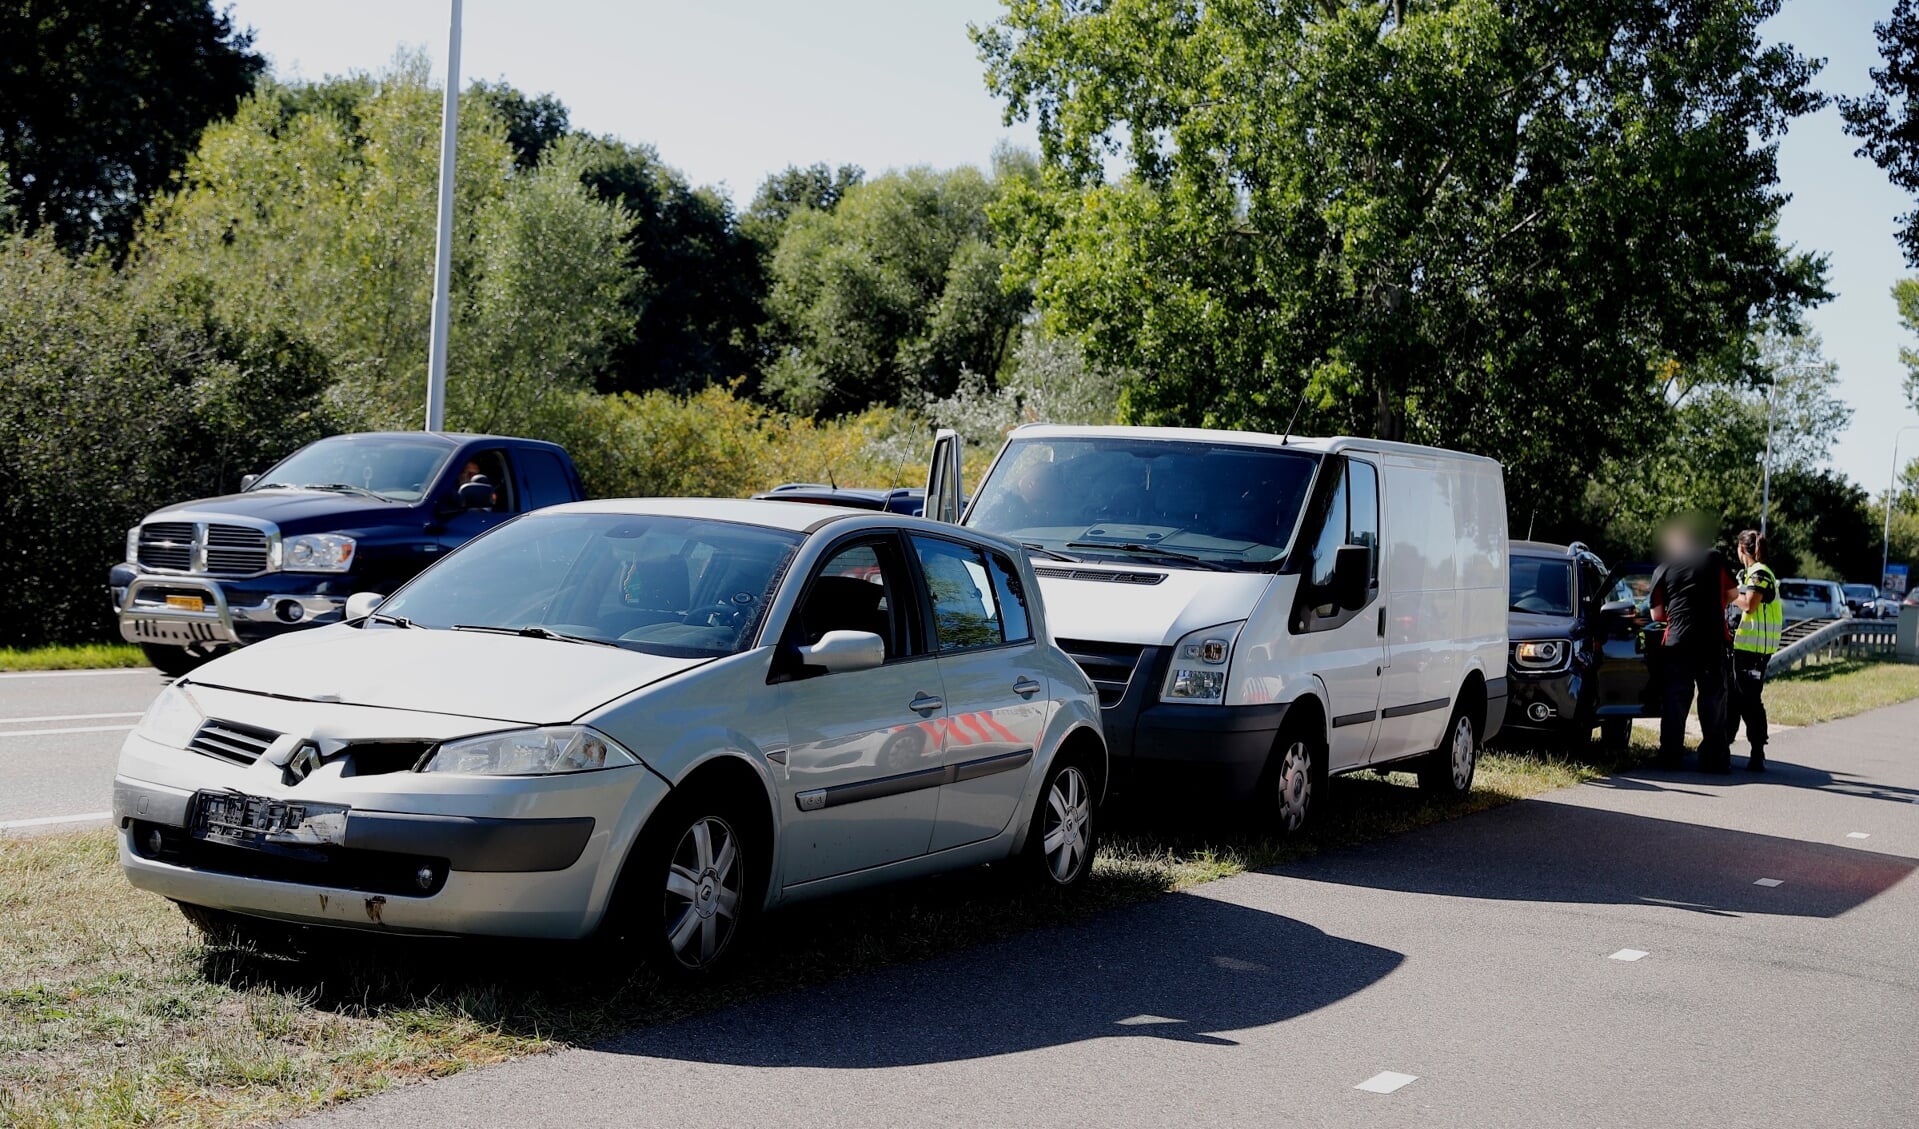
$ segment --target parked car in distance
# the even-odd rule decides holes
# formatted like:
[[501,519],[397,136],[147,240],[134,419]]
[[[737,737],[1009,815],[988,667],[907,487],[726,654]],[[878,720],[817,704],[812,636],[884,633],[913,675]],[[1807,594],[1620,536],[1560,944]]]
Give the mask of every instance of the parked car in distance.
[[155,511],[128,532],[125,560],[110,570],[109,591],[123,638],[139,646],[163,673],[181,675],[221,650],[341,620],[348,595],[358,591],[388,593],[446,553],[513,515],[583,498],[580,478],[566,451],[554,444],[520,438],[423,432],[339,434],[305,446],[262,473],[245,477],[240,493],[174,504]]
[[[1492,460],[1440,449],[1354,438],[1321,439],[1202,429],[1028,425],[1012,432],[962,515],[964,528],[998,534],[1028,547],[1059,641],[1097,685],[1117,782],[1155,799],[1182,791],[1217,806],[1252,801],[1282,831],[1301,827],[1327,775],[1392,764],[1416,770],[1422,786],[1446,796],[1469,791],[1482,742],[1504,723],[1507,690],[1507,525],[1501,467]],[[958,436],[941,431],[929,475],[927,516],[961,520]]]
[[1871,619],[1898,618],[1898,598],[1881,592],[1877,586],[1866,584],[1842,584],[1841,588],[1849,611],[1854,617]]
[[1632,718],[1658,715],[1659,707],[1647,653],[1652,565],[1636,561],[1610,570],[1586,545],[1514,541],[1509,557],[1509,687],[1506,723],[1508,733],[1531,734],[1555,741],[1584,740],[1596,724],[1606,745],[1622,748],[1630,738]]
[[600,932],[672,972],[710,969],[759,910],[898,878],[1010,859],[1040,885],[1078,886],[1091,867],[1108,768],[1094,687],[1052,639],[1029,563],[1016,543],[898,515],[739,500],[580,502],[521,516],[456,551],[379,603],[355,596],[356,619],[220,656],[164,691],[123,745],[113,795],[121,865],[132,884],[175,900],[209,930],[254,918],[405,933],[577,938]]
[[919,516],[923,513],[925,492],[923,488],[895,488],[889,489],[842,487],[828,484],[806,483],[786,483],[760,494],[753,495],[753,499],[814,503]]
[[1809,620],[1847,618],[1851,613],[1840,585],[1832,581],[1797,578],[1780,579],[1779,588],[1783,609],[1783,621],[1787,624]]

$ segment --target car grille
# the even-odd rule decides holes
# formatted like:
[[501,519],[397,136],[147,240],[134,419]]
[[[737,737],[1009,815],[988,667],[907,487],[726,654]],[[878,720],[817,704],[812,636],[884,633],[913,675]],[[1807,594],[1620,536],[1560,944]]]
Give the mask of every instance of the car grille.
[[1072,569],[1049,566],[1034,566],[1035,574],[1042,577],[1149,586],[1160,584],[1166,579],[1166,574],[1150,572],[1115,572],[1087,569]]
[[186,747],[191,751],[240,765],[252,765],[280,734],[271,731],[224,721],[210,720],[203,723]]
[[1094,685],[1102,707],[1112,707],[1120,702],[1140,661],[1144,648],[1137,645],[1065,639],[1059,639],[1058,644],[1081,668]]
[[144,567],[163,570],[233,576],[249,576],[267,571],[269,566],[269,541],[266,533],[254,527],[230,524],[202,524],[190,522],[151,522],[142,525],[138,541],[138,561]]

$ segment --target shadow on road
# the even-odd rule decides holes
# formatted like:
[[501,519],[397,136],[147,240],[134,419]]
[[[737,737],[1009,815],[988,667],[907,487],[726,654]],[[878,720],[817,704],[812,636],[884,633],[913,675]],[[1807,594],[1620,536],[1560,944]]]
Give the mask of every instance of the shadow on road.
[[[638,1033],[601,1045],[601,1050],[671,1059],[768,1067],[874,1068],[980,1058],[1104,1037],[1149,1037],[1234,1046],[1230,1032],[1291,1019],[1347,998],[1386,977],[1404,960],[1394,951],[1331,935],[1285,917],[1192,894],[1174,894],[1083,926],[1051,930],[974,949],[941,962],[894,970]],[[776,951],[760,959],[778,962]]]
[[1734,773],[1727,775],[1708,775],[1682,769],[1656,769],[1648,767],[1623,772],[1596,782],[1592,786],[1634,790],[1672,791],[1692,795],[1711,795],[1718,789],[1752,785],[1786,786],[1836,792],[1845,795],[1903,803],[1919,803],[1919,789],[1874,782],[1852,774],[1815,768],[1769,758],[1767,773],[1750,774],[1743,771],[1744,757],[1734,756]]

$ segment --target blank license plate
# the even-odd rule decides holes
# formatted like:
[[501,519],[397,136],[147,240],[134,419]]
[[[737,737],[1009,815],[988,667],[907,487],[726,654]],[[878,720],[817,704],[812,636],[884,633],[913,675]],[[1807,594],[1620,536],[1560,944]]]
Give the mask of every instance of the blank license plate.
[[181,595],[167,595],[166,602],[169,607],[196,612],[204,610],[204,601],[202,597]]

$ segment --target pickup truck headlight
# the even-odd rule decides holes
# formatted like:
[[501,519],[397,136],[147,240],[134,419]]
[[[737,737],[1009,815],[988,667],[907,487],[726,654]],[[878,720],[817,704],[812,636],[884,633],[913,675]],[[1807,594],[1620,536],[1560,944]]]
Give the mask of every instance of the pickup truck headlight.
[[1244,620],[1210,627],[1188,634],[1175,644],[1166,682],[1160,695],[1164,701],[1194,704],[1222,704],[1226,696],[1227,674],[1236,638]]
[[1514,644],[1513,653],[1515,665],[1522,669],[1537,671],[1551,670],[1563,666],[1570,656],[1571,646],[1569,642],[1560,640],[1518,642]]
[[610,738],[587,726],[555,726],[501,732],[442,743],[419,771],[504,776],[530,776],[563,774],[638,765],[639,759]]
[[159,694],[134,728],[135,734],[153,742],[174,748],[184,748],[198,730],[205,719],[201,710],[188,693],[177,685],[170,685]]
[[350,568],[357,543],[353,538],[336,534],[311,534],[286,538],[281,545],[280,567],[286,571],[303,572],[345,572]]
[[140,525],[135,525],[127,531],[125,547],[125,561],[129,564],[139,564],[138,557],[140,533]]

